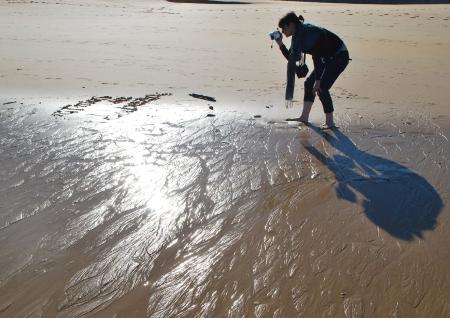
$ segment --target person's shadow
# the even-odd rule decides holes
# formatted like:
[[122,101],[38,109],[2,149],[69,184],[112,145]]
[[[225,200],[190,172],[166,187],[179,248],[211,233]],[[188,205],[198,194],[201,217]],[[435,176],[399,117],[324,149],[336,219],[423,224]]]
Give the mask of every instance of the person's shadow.
[[307,151],[330,169],[334,174],[337,180],[336,193],[339,198],[352,202],[357,202],[357,191],[363,196],[362,206],[367,217],[375,224],[396,238],[410,241],[417,237],[421,238],[424,231],[434,229],[437,221],[437,217],[443,207],[443,203],[439,194],[427,180],[408,168],[390,160],[362,151],[346,136],[338,129],[333,129],[332,133],[323,132],[320,128],[312,125],[307,125],[313,130],[324,137],[327,142],[342,154],[328,157],[311,145],[304,145]]

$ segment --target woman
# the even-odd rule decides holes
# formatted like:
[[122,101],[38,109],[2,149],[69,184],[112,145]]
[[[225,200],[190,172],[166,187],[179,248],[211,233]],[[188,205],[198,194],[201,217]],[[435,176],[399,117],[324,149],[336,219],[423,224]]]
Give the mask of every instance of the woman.
[[350,59],[348,51],[343,41],[335,34],[323,28],[308,23],[304,23],[303,16],[298,17],[294,12],[290,12],[279,20],[279,26],[286,37],[292,36],[291,48],[288,50],[282,41],[282,35],[276,40],[282,53],[288,61],[287,70],[286,100],[288,104],[292,104],[296,71],[296,62],[301,59],[302,53],[312,54],[314,66],[314,70],[305,81],[304,86],[304,101],[303,110],[301,116],[295,120],[307,123],[309,119],[309,114],[317,93],[322,103],[326,118],[325,128],[334,128],[333,111],[334,111],[333,104],[329,91],[333,84],[346,67]]

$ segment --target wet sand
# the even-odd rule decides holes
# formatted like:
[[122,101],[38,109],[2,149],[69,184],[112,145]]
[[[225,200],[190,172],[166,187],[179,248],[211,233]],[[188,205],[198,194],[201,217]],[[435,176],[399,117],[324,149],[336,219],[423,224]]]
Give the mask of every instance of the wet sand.
[[[365,6],[329,4],[300,4],[267,2],[244,5],[185,4],[161,2],[10,2],[0,4],[1,47],[0,157],[0,317],[450,317],[450,286],[449,156],[448,91],[450,6]],[[266,37],[280,15],[293,7],[310,21],[332,28],[347,41],[353,60],[333,90],[338,129],[322,131],[319,127],[323,116],[320,103],[315,104],[310,126],[283,121],[298,114],[301,107],[285,110],[282,102],[285,62]],[[192,98],[191,93],[213,96],[217,102]],[[304,89],[297,81],[295,96],[300,101]],[[81,33],[93,26],[92,33]]]

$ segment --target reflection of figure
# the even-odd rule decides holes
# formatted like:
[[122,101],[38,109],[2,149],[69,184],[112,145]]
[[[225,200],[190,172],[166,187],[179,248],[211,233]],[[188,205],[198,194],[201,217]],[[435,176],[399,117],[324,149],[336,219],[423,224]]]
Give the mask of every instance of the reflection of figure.
[[[443,205],[441,198],[434,188],[422,177],[406,167],[387,159],[359,150],[350,139],[337,129],[333,129],[334,134],[325,134],[325,139],[328,143],[343,154],[327,157],[311,145],[304,146],[307,151],[331,170],[334,174],[338,183],[336,193],[339,198],[352,202],[357,202],[357,192],[364,196],[363,207],[368,218],[374,223],[395,237],[406,240],[411,240],[415,237],[422,237],[423,230],[433,230],[436,224],[436,219]],[[309,126],[320,134],[323,133],[318,127]]]

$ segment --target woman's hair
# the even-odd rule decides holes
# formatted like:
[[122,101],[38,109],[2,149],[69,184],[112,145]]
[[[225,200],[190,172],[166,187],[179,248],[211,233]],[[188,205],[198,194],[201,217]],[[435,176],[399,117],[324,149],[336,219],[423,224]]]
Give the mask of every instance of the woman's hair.
[[281,28],[290,24],[291,23],[296,23],[300,22],[303,23],[304,21],[304,19],[302,15],[298,16],[295,14],[296,13],[292,11],[288,13],[283,17],[279,20],[278,27]]

